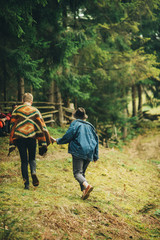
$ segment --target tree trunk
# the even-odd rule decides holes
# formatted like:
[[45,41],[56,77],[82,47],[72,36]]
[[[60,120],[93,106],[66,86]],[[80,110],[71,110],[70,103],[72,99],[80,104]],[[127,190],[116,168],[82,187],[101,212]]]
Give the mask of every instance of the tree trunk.
[[137,87],[138,89],[138,110],[139,118],[142,118],[142,85],[140,84],[139,83]]
[[[127,122],[125,122],[123,128],[123,140],[125,140],[127,136]],[[127,109],[128,108],[124,109],[124,114],[126,120],[128,115]]]
[[74,104],[76,110],[78,107],[77,100],[76,96],[74,99]]
[[30,93],[33,94],[33,88],[31,84],[30,87]]
[[22,101],[23,96],[25,91],[24,86],[24,78],[20,77],[19,76],[18,83],[18,101]]
[[132,115],[133,117],[136,116],[136,87],[134,84],[132,87]]
[[66,28],[67,28],[67,10],[66,5],[64,5],[62,10],[63,18],[63,27]]
[[[52,79],[48,93],[48,101],[53,104],[54,102],[55,104],[55,84],[53,80]],[[56,120],[54,118],[54,114],[52,114],[51,120]],[[52,123],[51,121],[50,126],[53,127],[54,123],[53,125],[53,121]]]
[[3,100],[6,101],[7,101],[7,95],[6,84],[7,80],[6,82],[7,78],[7,73],[5,61],[4,59],[3,68]]
[[67,97],[67,101],[66,105],[69,109],[70,105],[70,100],[68,96]]
[[49,94],[48,98],[49,102],[54,103],[55,101],[55,84],[53,80],[52,81],[50,85],[49,92],[48,96]]
[[62,103],[62,99],[60,91],[57,85],[57,98],[58,104],[59,116],[59,120],[60,126],[63,126],[64,121],[63,112]]

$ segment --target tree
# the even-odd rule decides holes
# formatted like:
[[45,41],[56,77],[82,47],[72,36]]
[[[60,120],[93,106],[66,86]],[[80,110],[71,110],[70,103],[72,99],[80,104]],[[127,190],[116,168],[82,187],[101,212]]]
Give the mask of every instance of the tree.
[[[121,97],[123,100],[125,93],[127,96],[129,92],[129,88],[136,89],[134,86],[135,85],[145,81],[151,76],[157,79],[159,75],[159,71],[157,68],[156,56],[147,54],[139,45],[138,48],[133,47],[133,42],[135,41],[135,37],[140,36],[140,28],[141,20],[143,16],[147,16],[149,18],[151,14],[153,14],[152,10],[158,7],[158,1],[150,1],[150,3],[147,1],[124,1],[120,2],[106,1],[96,1],[94,5],[90,1],[87,9],[87,13],[92,16],[92,22],[97,24],[97,33],[98,39],[96,43],[99,47],[106,51],[108,58],[101,68],[105,69],[108,76],[111,80],[116,79],[117,83],[119,83],[121,91]],[[135,109],[133,115],[137,114]],[[132,102],[135,102],[134,98]],[[139,108],[140,106],[143,104],[139,104]],[[98,66],[98,61],[96,65]],[[106,101],[106,106],[108,105]],[[127,104],[127,97],[126,102]]]
[[[40,4],[46,4],[46,0],[34,1],[34,3],[26,1],[21,2],[5,1],[1,0],[0,21],[0,37],[0,50],[1,56],[0,68],[1,78],[3,79],[4,91],[4,98],[5,100],[9,97],[11,93],[7,87],[7,86],[11,85],[17,88],[19,79],[24,78],[25,84],[31,84],[35,87],[39,87],[39,86],[42,81],[41,77],[42,71],[38,69],[39,65],[41,61],[33,58],[31,54],[35,48],[37,39],[36,40],[33,24],[32,11],[34,7]],[[1,73],[5,70],[2,69],[6,69],[4,74]],[[6,92],[10,93],[6,96]]]
[[[0,77],[3,78],[5,99],[8,91],[5,90],[9,84],[17,86],[14,82],[24,78],[24,84],[26,89],[32,87],[37,99],[41,100],[52,101],[59,98],[59,102],[64,102],[66,106],[72,101],[77,106],[83,106],[87,109],[91,123],[105,125],[112,124],[120,129],[129,121],[127,114],[128,103],[131,98],[133,89],[133,101],[134,103],[138,88],[139,103],[138,108],[134,106],[133,116],[142,111],[142,91],[148,87],[159,86],[159,74],[157,53],[151,51],[153,48],[148,37],[147,28],[142,28],[149,23],[149,36],[154,42],[154,50],[159,40],[155,37],[159,28],[158,17],[159,4],[158,0],[145,1],[137,0],[124,0],[120,1],[114,0],[72,0],[54,0],[27,2],[29,1],[17,2],[13,6],[11,0],[3,4],[5,9],[4,13],[0,10],[0,17],[3,23],[2,30],[3,35],[0,41],[0,48],[2,59],[0,63]],[[152,22],[156,23],[153,32],[151,28]],[[54,92],[59,92],[59,95],[54,98]],[[14,15],[14,21],[9,21]]]

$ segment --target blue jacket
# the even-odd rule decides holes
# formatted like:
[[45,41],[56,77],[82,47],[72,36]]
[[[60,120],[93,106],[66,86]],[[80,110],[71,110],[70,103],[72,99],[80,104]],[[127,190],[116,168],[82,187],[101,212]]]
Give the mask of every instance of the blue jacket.
[[89,122],[77,119],[78,120],[75,120],[71,123],[69,128],[63,137],[56,140],[57,142],[57,144],[64,144],[69,143],[68,150],[69,153],[75,156],[92,161],[94,160],[94,161],[98,160],[98,137],[92,124],[89,123]]

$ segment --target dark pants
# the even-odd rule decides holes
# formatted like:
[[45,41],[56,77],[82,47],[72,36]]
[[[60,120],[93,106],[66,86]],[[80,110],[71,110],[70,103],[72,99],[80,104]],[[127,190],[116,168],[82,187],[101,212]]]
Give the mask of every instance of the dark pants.
[[5,126],[4,124],[2,128],[0,128],[0,136],[3,136],[3,133],[9,133],[10,131],[10,121],[6,120],[5,122]]
[[21,139],[17,139],[17,146],[20,154],[21,162],[21,168],[22,176],[24,180],[25,186],[29,185],[28,167],[28,163],[29,163],[31,172],[31,174],[35,174],[36,172],[36,162],[35,158],[36,152],[36,139],[30,138],[19,138]]
[[73,164],[73,172],[75,179],[79,182],[81,190],[82,191],[86,188],[83,186],[83,182],[85,182],[86,181],[85,174],[87,168],[90,162],[89,160],[82,159],[78,157],[74,156],[72,156],[73,162],[72,160]]

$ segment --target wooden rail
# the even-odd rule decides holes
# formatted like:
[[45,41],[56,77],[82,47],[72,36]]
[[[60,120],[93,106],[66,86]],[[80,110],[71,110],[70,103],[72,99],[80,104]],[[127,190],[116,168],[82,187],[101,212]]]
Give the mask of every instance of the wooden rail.
[[[57,103],[43,102],[33,102],[33,106],[35,106],[40,111],[45,122],[47,124],[59,123],[59,118],[60,112],[59,114],[59,108],[58,106],[62,105],[62,111],[64,111],[60,113],[62,114],[63,114],[63,122],[60,124],[69,124],[73,119],[72,114],[74,110],[73,108],[68,108],[63,106],[65,104],[61,103]],[[6,113],[12,112],[12,106],[13,104],[20,105],[22,104],[22,102],[10,101],[5,101],[1,102],[0,101],[0,105],[2,108],[3,113],[8,114]]]

